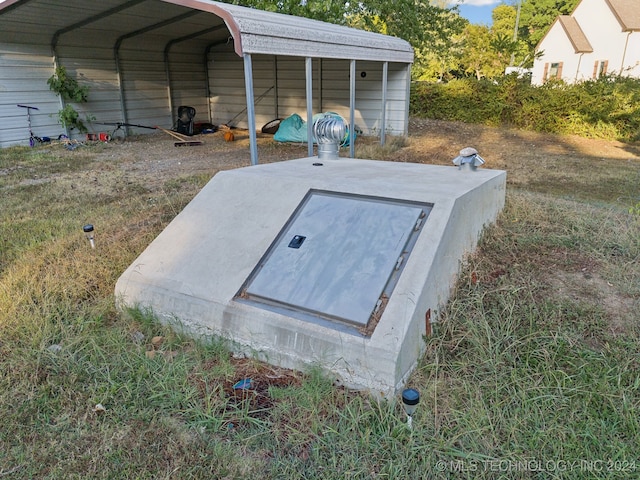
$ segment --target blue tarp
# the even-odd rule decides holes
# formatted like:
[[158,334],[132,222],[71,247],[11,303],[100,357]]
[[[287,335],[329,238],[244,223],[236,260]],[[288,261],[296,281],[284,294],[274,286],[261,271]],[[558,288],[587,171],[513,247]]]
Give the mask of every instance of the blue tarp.
[[274,135],[274,140],[281,142],[290,142],[307,143],[307,127],[306,122],[296,113],[281,121],[277,131]]
[[[280,142],[307,143],[307,122],[302,119],[299,115],[295,113],[281,121],[277,131],[274,135],[274,140]],[[313,115],[313,121],[314,123],[320,118],[324,117],[326,115],[333,115],[338,116],[337,114],[329,112]],[[348,146],[350,139],[349,129],[347,125],[345,137],[342,143],[342,146]],[[314,137],[313,142],[317,143]]]

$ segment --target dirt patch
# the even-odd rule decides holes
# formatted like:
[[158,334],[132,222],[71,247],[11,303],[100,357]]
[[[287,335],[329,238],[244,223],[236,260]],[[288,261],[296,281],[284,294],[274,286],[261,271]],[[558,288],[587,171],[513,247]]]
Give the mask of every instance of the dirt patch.
[[[570,136],[549,135],[538,133],[454,122],[411,118],[409,126],[409,139],[405,147],[385,155],[386,160],[407,162],[450,165],[461,149],[468,146],[474,146],[486,161],[486,168],[503,169],[508,171],[509,185],[525,187],[539,181],[547,188],[554,187],[571,189],[577,175],[584,175],[583,170],[595,168],[587,160],[599,159],[597,167],[602,175],[614,162],[618,168],[621,162],[628,166],[627,178],[640,182],[640,143],[628,144]],[[78,189],[87,184],[100,188],[119,188],[128,184],[139,184],[152,191],[174,178],[201,175],[212,176],[219,171],[251,165],[248,131],[236,129],[234,133],[235,141],[225,142],[223,132],[194,136],[203,145],[176,147],[174,138],[162,132],[114,139],[108,143],[88,142],[72,151],[66,151],[61,145],[44,147],[69,160],[82,155],[91,155],[93,159],[88,165],[85,173],[70,173]],[[307,156],[307,144],[284,144],[273,141],[274,136],[258,133],[258,162],[263,164]],[[356,157],[366,158],[358,154],[358,147],[372,147],[379,141],[375,138],[360,137],[356,145]],[[54,174],[48,180],[60,180],[65,178],[65,174]],[[23,180],[27,182],[47,182],[42,178]],[[343,148],[341,156],[348,157],[348,148]],[[12,169],[3,169],[2,175],[10,174]],[[117,172],[118,182],[112,179]]]
[[[154,187],[178,176],[190,176],[202,174],[213,175],[219,171],[243,167],[251,165],[249,138],[248,131],[235,130],[235,140],[231,142],[224,141],[222,132],[191,137],[202,142],[202,145],[175,147],[175,139],[162,133],[130,137],[123,141],[112,141],[107,148],[96,156],[96,163],[105,165],[112,163],[131,180],[141,183],[150,188]],[[276,145],[271,135],[258,135],[259,163],[267,163],[306,156],[306,145]]]
[[227,408],[233,409],[241,406],[249,409],[254,417],[260,417],[268,415],[268,411],[275,403],[270,391],[271,387],[282,388],[301,385],[303,379],[302,375],[294,371],[272,366],[252,359],[243,358],[237,359],[232,357],[231,362],[235,371],[233,379],[224,386],[224,392],[229,400]]
[[525,165],[553,157],[574,157],[578,160],[582,157],[622,160],[640,160],[640,143],[631,144],[572,136],[553,135],[529,131],[484,126],[459,122],[448,122],[436,120],[411,118],[409,131],[411,142],[410,147],[398,159],[410,161],[417,156],[422,157],[430,163],[439,163],[449,165],[460,149],[469,146],[475,147],[487,162],[486,168],[512,168],[520,164]]
[[[237,416],[243,412],[250,417],[260,419],[268,418],[271,410],[278,401],[273,394],[273,389],[282,389],[290,387],[300,387],[305,378],[303,374],[292,370],[274,366],[250,358],[240,357],[230,356],[222,362],[222,359],[215,359],[205,362],[202,373],[198,375],[192,375],[190,380],[197,387],[202,402],[212,402],[212,388],[221,388],[222,397],[215,395],[219,412],[227,418],[227,427],[232,429],[242,425],[244,421]],[[210,385],[202,377],[209,372],[220,368],[229,369],[226,379],[222,385]]]
[[619,200],[626,205],[631,205],[637,193],[637,186],[640,181],[640,143],[628,144],[620,142],[584,138],[576,136],[552,135],[535,132],[425,119],[412,119],[410,123],[410,141],[408,147],[399,152],[394,160],[451,165],[451,161],[463,147],[473,146],[486,161],[486,168],[506,170],[508,186],[562,196],[570,196],[583,200],[599,200],[612,203]]
[[557,270],[550,273],[547,278],[555,296],[572,300],[600,306],[607,316],[610,333],[617,335],[629,334],[634,322],[634,303],[633,299],[622,295],[616,290],[613,284],[605,280],[597,273],[587,267],[583,267],[580,271],[572,272]]
[[[108,142],[85,142],[78,144],[74,150],[67,150],[63,144],[55,144],[39,147],[38,153],[54,156],[60,162],[84,161],[88,156],[91,160],[82,168],[76,168],[69,172],[31,175],[21,167],[2,168],[0,175],[6,178],[21,169],[23,179],[12,184],[9,180],[3,188],[38,185],[55,182],[59,188],[107,196],[128,191],[142,193],[163,188],[167,183],[180,178],[199,176],[210,178],[219,171],[243,167],[251,165],[249,138],[247,130],[234,130],[235,142],[225,142],[222,132],[193,136],[203,145],[191,146],[175,146],[175,139],[164,133],[131,136],[125,139],[118,137]],[[307,145],[286,145],[274,143],[272,135],[258,134],[259,163],[268,163],[307,156]]]

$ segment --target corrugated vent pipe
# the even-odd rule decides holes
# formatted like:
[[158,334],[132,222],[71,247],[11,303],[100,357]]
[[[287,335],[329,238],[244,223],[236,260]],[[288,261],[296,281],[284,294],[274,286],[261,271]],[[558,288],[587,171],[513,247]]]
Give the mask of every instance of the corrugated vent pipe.
[[345,121],[337,115],[324,115],[315,122],[313,128],[313,132],[318,145],[318,159],[331,160],[339,159],[339,148],[344,139],[346,131]]

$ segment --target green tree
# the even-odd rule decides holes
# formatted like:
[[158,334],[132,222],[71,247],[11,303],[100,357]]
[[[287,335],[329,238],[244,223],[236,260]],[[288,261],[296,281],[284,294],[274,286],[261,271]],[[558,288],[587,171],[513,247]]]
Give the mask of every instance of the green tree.
[[433,0],[426,2],[415,0],[398,0],[391,2],[384,0],[368,0],[357,3],[359,10],[357,17],[361,28],[403,38],[413,46],[416,54],[412,77],[424,80],[445,79],[450,71],[457,68],[460,54],[461,34],[467,22],[457,14],[457,8],[442,8],[447,2],[443,0]]
[[522,38],[527,44],[529,48],[533,51],[539,42],[547,32],[554,21],[559,15],[569,15],[575,8],[580,0],[515,0],[516,2],[521,1],[521,12],[519,24],[519,38]]
[[347,2],[332,0],[280,0],[276,1],[266,0],[223,0],[224,3],[230,3],[255,8],[262,10],[299,16],[328,22],[336,24],[346,24],[348,16],[352,13],[353,7]]
[[393,2],[386,0],[367,0],[359,2],[349,2],[356,6],[356,10],[350,13],[359,20],[357,25],[366,30],[379,32],[405,39],[417,50],[428,49],[442,49],[442,45],[448,45],[452,32],[460,32],[466,22],[454,13],[458,10],[439,7],[428,2],[416,0],[397,0]]
[[479,80],[482,78],[492,78],[503,74],[504,68],[508,62],[508,56],[506,52],[501,52],[496,49],[496,37],[492,35],[490,29],[483,25],[468,24],[464,31],[464,51],[461,60],[464,70],[468,74],[473,75]]
[[531,56],[529,53],[529,47],[523,40],[519,38],[515,31],[517,12],[515,7],[509,5],[503,4],[497,6],[492,12],[492,20],[491,33],[494,38],[493,43],[495,50],[501,54],[502,58],[508,58],[509,60],[505,66],[523,66]]
[[447,81],[460,75],[461,67],[461,61],[464,50],[464,37],[462,32],[454,32],[447,40],[446,45],[444,42],[436,48],[431,48],[417,49],[415,52],[415,59],[412,74],[415,79],[422,81]]
[[[463,38],[462,33],[468,22],[458,15],[457,9],[442,8],[438,6],[422,4],[413,22],[419,28],[407,39],[414,47],[416,56],[413,71],[413,77],[422,80],[449,80],[455,71],[459,70],[460,58],[462,54]],[[408,26],[399,25],[398,37],[401,30],[407,30]]]
[[505,4],[500,4],[493,9],[492,14],[492,30],[497,33],[509,34],[513,36],[516,18],[516,9],[514,6]]

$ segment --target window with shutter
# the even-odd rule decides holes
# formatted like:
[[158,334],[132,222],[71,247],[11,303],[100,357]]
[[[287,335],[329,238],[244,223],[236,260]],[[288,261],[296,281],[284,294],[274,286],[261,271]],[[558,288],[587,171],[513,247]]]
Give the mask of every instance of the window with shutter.
[[604,60],[606,61],[602,61],[601,64],[600,69],[599,76],[603,76],[607,74],[608,70],[608,60]]
[[596,79],[607,74],[608,66],[608,61],[606,60],[598,60],[594,62],[593,78]]
[[549,63],[545,63],[544,67],[543,76],[543,82],[546,82],[548,78]]

